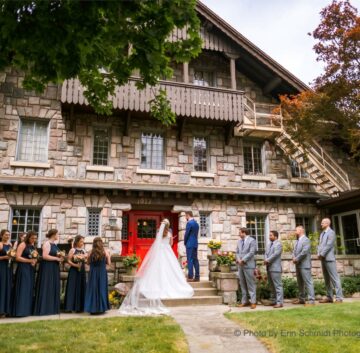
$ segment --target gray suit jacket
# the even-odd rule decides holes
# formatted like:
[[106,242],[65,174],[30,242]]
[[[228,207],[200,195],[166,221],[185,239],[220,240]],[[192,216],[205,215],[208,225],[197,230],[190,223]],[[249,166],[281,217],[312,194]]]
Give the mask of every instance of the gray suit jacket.
[[296,242],[296,244],[294,248],[293,257],[295,257],[296,261],[297,261],[296,266],[297,268],[311,269],[311,246],[309,238],[308,239],[305,235]]
[[242,249],[242,245],[241,238],[238,242],[236,252],[236,258],[238,261],[242,260],[246,263],[242,266],[245,269],[255,269],[256,265],[255,260],[256,248],[257,250],[256,244],[256,240],[249,236],[245,239],[244,247]]
[[267,265],[267,270],[273,272],[282,272],[281,256],[282,252],[282,245],[280,241],[279,240],[275,240],[271,247],[271,243],[267,246],[265,254],[265,261],[269,261],[269,265]]
[[336,236],[334,231],[330,228],[328,228],[328,230],[321,236],[320,236],[318,248],[318,255],[319,255],[325,258],[325,261],[335,261],[335,250]]

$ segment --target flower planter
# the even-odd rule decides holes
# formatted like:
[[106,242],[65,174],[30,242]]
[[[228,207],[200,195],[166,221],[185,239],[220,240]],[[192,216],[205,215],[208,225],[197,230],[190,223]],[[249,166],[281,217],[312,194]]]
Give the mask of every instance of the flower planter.
[[218,253],[218,249],[211,249],[211,254],[213,255],[217,255]]
[[228,265],[221,265],[219,266],[220,272],[225,273],[230,273],[230,266]]
[[127,269],[127,273],[128,275],[135,276],[137,269],[136,267],[130,267],[128,268]]

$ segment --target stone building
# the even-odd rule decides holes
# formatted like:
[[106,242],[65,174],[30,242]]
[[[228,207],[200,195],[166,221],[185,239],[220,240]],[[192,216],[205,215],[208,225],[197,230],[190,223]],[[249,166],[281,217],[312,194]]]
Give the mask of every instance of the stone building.
[[[305,225],[307,232],[316,230],[322,215],[316,201],[332,197],[344,191],[359,187],[359,169],[340,154],[334,158],[315,141],[311,149],[304,151],[291,140],[284,130],[281,113],[275,113],[279,94],[300,92],[309,88],[254,45],[200,2],[197,9],[202,25],[203,51],[194,61],[175,66],[172,80],[161,81],[160,86],[166,90],[177,115],[177,125],[167,129],[149,116],[148,100],[152,98],[150,89],[139,91],[135,88],[136,74],[125,86],[117,88],[113,101],[113,114],[109,117],[95,114],[83,96],[83,89],[75,78],[60,85],[49,85],[42,95],[22,89],[23,75],[11,68],[0,74],[0,228],[10,228],[13,240],[22,231],[33,229],[39,232],[40,243],[50,228],[59,228],[62,243],[78,234],[85,235],[88,244],[94,236],[102,236],[114,253],[130,254],[135,252],[143,256],[153,241],[157,227],[164,216],[170,219],[175,238],[174,251],[183,257],[184,251],[185,210],[192,210],[201,226],[199,238],[199,254],[202,276],[208,272],[207,244],[210,239],[222,239],[224,250],[233,250],[238,239],[238,227],[247,226],[257,241],[259,254],[263,253],[269,229],[277,229],[284,238],[300,223]],[[183,33],[174,31],[174,40]]]

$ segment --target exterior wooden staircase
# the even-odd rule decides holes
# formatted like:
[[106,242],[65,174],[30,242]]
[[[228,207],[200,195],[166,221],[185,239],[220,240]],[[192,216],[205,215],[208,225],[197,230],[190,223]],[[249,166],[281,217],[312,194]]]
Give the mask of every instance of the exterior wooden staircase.
[[212,287],[212,282],[208,281],[204,281],[200,282],[189,282],[194,289],[194,295],[192,298],[178,299],[161,299],[162,303],[167,307],[189,306],[200,305],[217,305],[222,304],[222,296],[218,296],[216,288]]
[[290,135],[286,132],[283,123],[283,118],[280,107],[273,104],[256,103],[246,96],[244,102],[243,117],[243,121],[236,126],[234,132],[234,136],[249,136],[270,139],[274,139],[278,147],[280,147],[287,156],[296,161],[309,176],[312,179],[328,194],[333,197],[337,196],[341,192],[351,190],[349,179],[347,174],[337,162],[313,139],[311,146],[305,148],[293,140]]

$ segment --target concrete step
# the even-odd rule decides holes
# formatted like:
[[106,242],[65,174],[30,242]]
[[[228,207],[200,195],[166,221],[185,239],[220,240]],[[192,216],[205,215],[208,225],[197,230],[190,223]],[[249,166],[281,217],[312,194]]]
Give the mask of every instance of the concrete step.
[[194,288],[194,296],[217,296],[217,289],[213,288]]
[[163,304],[167,307],[185,306],[204,305],[217,305],[222,304],[222,297],[220,296],[196,296],[196,297],[181,299],[163,299],[161,300]]
[[211,281],[201,281],[199,282],[189,282],[190,285],[194,288],[213,288],[212,283]]

